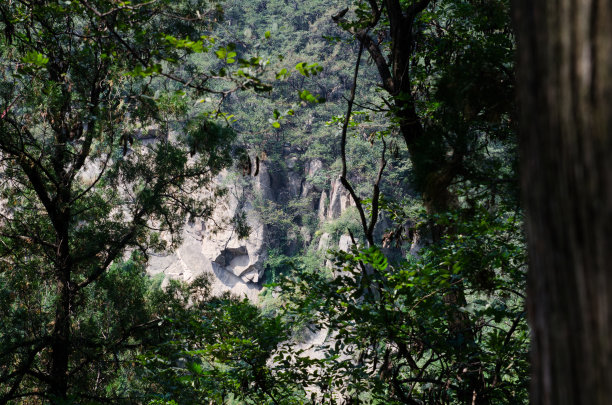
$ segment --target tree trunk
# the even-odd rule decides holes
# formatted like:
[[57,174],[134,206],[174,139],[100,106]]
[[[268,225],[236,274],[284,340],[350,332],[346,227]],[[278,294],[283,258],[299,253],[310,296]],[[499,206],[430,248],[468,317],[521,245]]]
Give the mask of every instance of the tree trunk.
[[[71,329],[73,305],[71,271],[72,267],[69,240],[69,228],[71,221],[71,211],[66,202],[70,200],[70,191],[71,185],[67,180],[58,185],[57,199],[57,219],[54,224],[56,235],[56,268],[55,272],[57,297],[55,320],[52,336],[51,355],[51,385],[50,389],[55,401],[60,403],[66,399],[69,386],[68,380],[69,362],[72,350],[72,343]],[[66,171],[59,163],[58,170]],[[57,155],[64,155],[64,152]]]
[[612,401],[612,224],[612,2],[593,0],[566,0],[562,1],[516,0],[514,17],[517,28],[519,56],[519,98],[521,109],[521,170],[524,203],[527,211],[526,225],[529,253],[528,309],[532,332],[532,379],[531,398],[533,404],[574,404],[609,405]]
[[[52,163],[57,183],[53,200],[55,211],[49,212],[56,235],[55,273],[57,298],[54,328],[52,334],[51,357],[51,384],[50,388],[54,402],[61,403],[65,402],[69,387],[68,376],[72,345],[71,327],[72,319],[72,295],[71,286],[72,268],[70,246],[70,227],[72,223],[70,204],[72,199],[71,193],[72,183],[69,173],[71,164],[67,147],[69,140],[68,136],[70,123],[66,118],[70,116],[71,107],[69,102],[72,96],[68,87],[65,83],[62,87],[62,98],[63,102],[55,112],[53,128],[55,133],[55,145]],[[61,83],[61,74],[65,74],[65,67],[50,63],[50,78],[57,83]]]

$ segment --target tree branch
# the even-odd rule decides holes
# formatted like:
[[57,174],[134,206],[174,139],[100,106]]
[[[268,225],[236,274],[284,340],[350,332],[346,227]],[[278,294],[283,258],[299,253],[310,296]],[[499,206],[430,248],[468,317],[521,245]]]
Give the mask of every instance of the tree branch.
[[[347,174],[346,144],[348,127],[352,112],[352,108],[355,97],[359,69],[361,57],[363,50],[363,44],[360,44],[359,50],[354,72],[351,93],[348,102],[347,111],[342,128],[341,141],[341,149],[342,171],[340,178],[341,183],[349,192],[355,203],[359,213],[363,229],[367,237],[367,232],[368,226],[363,207],[360,199],[346,178]],[[371,238],[367,241],[373,246],[373,241]]]
[[385,140],[381,137],[383,144],[383,151],[382,151],[378,175],[373,187],[372,204],[371,216],[370,220],[370,224],[367,230],[367,237],[373,240],[374,228],[377,222],[379,209],[380,184],[384,170],[386,166],[387,162],[385,158],[386,149],[387,145]]
[[[367,49],[378,70],[380,76],[382,80],[384,89],[391,94],[395,94],[395,84],[387,61],[377,42],[372,39],[369,34],[369,28],[361,29],[356,29],[350,26],[349,21],[344,18],[334,19],[334,20],[338,25],[358,39],[361,45]],[[381,11],[379,8],[378,11],[374,11],[379,17],[372,20],[378,22]]]

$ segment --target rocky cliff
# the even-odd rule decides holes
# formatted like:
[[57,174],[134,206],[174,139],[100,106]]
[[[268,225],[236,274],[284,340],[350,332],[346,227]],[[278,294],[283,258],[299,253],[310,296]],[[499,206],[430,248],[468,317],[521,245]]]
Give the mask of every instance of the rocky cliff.
[[[330,181],[328,190],[316,185],[313,180],[324,168],[323,161],[316,159],[302,162],[298,152],[286,146],[283,152],[283,166],[262,160],[256,174],[240,175],[233,171],[225,171],[216,180],[217,185],[225,187],[228,191],[225,198],[219,201],[211,219],[204,221],[198,220],[186,224],[182,234],[182,244],[171,254],[152,256],[149,263],[148,272],[153,275],[161,273],[165,275],[165,283],[171,278],[188,282],[203,274],[211,275],[213,294],[220,294],[227,291],[238,296],[245,296],[253,302],[257,302],[265,270],[265,262],[270,248],[283,248],[295,251],[314,241],[318,249],[324,251],[337,245],[330,235],[325,233],[315,240],[312,231],[303,226],[300,227],[300,243],[295,242],[293,246],[281,246],[269,229],[276,225],[274,218],[263,218],[254,203],[256,200],[282,207],[297,199],[307,202],[319,224],[336,219],[353,203],[348,193],[337,178]],[[249,237],[240,240],[231,220],[243,212],[250,229]],[[348,249],[347,238],[340,238],[341,248]],[[302,222],[297,216],[293,221]]]

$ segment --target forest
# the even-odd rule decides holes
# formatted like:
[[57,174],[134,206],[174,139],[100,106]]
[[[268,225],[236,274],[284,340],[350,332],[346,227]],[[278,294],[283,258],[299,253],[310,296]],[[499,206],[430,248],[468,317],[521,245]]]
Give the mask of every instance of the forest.
[[157,405],[210,404],[472,404],[611,404],[612,398],[612,260],[612,34],[612,5],[594,0],[108,0],[4,0],[0,2],[0,404],[134,404]]

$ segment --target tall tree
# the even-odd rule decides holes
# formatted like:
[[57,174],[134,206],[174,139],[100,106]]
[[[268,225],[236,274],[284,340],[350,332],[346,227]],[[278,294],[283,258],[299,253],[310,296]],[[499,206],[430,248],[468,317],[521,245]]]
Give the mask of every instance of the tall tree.
[[[514,46],[509,36],[509,3],[505,1],[491,2],[485,6],[474,2],[434,2],[427,0],[403,2],[398,0],[371,1],[356,1],[358,19],[350,22],[343,13],[331,18],[353,35],[368,53],[378,70],[382,87],[390,98],[387,104],[408,150],[414,173],[413,181],[429,214],[444,215],[460,206],[456,185],[467,181],[481,184],[490,189],[495,187],[489,176],[497,176],[490,173],[478,173],[475,162],[484,158],[484,151],[491,140],[500,141],[511,131],[513,73],[506,66],[511,64]],[[470,364],[464,377],[468,384],[461,387],[459,395],[463,402],[474,398],[475,403],[489,403],[484,374],[477,353],[470,348],[475,347],[475,327],[468,314],[460,309],[467,304],[465,286],[459,281],[445,292],[445,301],[450,331],[458,342],[457,352],[464,356],[463,362]],[[429,231],[432,242],[437,243],[455,232],[452,225],[434,225]],[[371,198],[373,216],[369,227],[364,222],[364,231],[371,236],[378,211],[378,183]],[[343,182],[359,205],[359,199],[345,179]]]
[[531,397],[533,404],[608,404],[612,402],[612,278],[610,271],[612,214],[612,117],[612,3],[604,1],[532,1],[516,0],[514,19],[517,27],[519,56],[519,97],[521,113],[521,162],[523,197],[527,215],[527,232],[529,248],[528,309],[533,334],[532,359],[533,375]]
[[[142,277],[143,261],[149,252],[166,248],[187,217],[209,216],[215,196],[204,198],[201,191],[229,161],[232,132],[189,107],[190,95],[216,93],[221,100],[238,87],[256,87],[255,69],[232,76],[228,67],[236,61],[236,53],[203,34],[220,10],[204,2],[79,0],[70,2],[40,1],[13,1],[0,3],[0,187],[2,210],[0,218],[0,403],[32,397],[59,403],[119,397],[123,394],[106,389],[120,367],[124,351],[139,345],[138,333],[158,323],[141,301],[143,290],[136,280]],[[213,84],[215,74],[195,65],[190,55],[214,48],[228,84]],[[118,265],[131,255],[132,265]],[[249,62],[241,61],[241,67],[250,67]]]
[[[348,401],[359,401],[359,392],[370,389],[374,398],[389,403],[525,403],[526,394],[526,329],[521,286],[525,270],[517,224],[507,205],[514,203],[513,182],[513,49],[508,2],[420,1],[355,1],[355,16],[346,9],[331,18],[357,39],[361,53],[369,55],[378,70],[382,101],[377,106],[361,102],[353,89],[360,85],[358,56],[342,133],[342,180],[355,200],[369,248],[337,253],[335,264],[341,269],[331,281],[312,273],[302,276],[311,292],[304,301],[298,298],[303,285],[289,286],[296,312],[318,305],[320,323],[335,331],[336,348],[329,349],[331,359],[346,347],[359,349],[359,359],[326,367],[338,371],[338,385],[347,392]],[[375,246],[374,231],[380,207],[401,226],[393,233],[388,233],[386,242],[404,237],[408,219],[416,220],[418,215],[405,213],[405,206],[380,198],[379,188],[385,179],[385,164],[394,154],[384,152],[368,211],[351,185],[343,146],[355,124],[354,105],[370,114],[382,110],[392,119],[388,129],[375,134],[389,144],[394,141],[390,134],[398,132],[409,153],[415,187],[428,211],[419,230],[429,239],[418,258],[412,256],[405,262],[390,264]],[[507,373],[513,363],[517,374]]]

